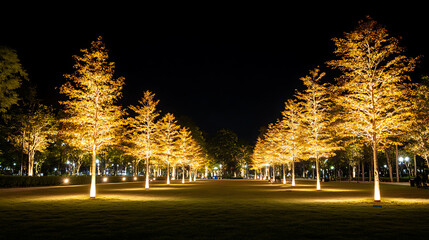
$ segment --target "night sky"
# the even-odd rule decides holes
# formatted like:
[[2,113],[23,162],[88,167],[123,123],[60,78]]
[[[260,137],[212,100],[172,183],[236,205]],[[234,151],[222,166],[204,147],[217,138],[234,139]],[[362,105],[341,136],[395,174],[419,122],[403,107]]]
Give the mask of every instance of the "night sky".
[[310,69],[319,66],[328,73],[324,80],[331,81],[334,77],[324,63],[333,57],[333,37],[341,37],[343,32],[351,32],[359,20],[369,15],[387,28],[393,36],[402,36],[402,45],[406,47],[408,56],[426,55],[413,77],[417,80],[423,74],[428,74],[429,67],[425,58],[429,57],[428,20],[423,5],[376,7],[369,8],[352,6],[333,6],[305,4],[285,6],[182,6],[173,7],[159,6],[155,8],[138,5],[103,8],[96,11],[85,6],[66,6],[53,10],[47,5],[44,11],[17,10],[2,16],[2,30],[0,34],[0,44],[16,49],[24,67],[28,71],[31,81],[37,84],[40,98],[47,104],[58,106],[58,87],[64,83],[63,73],[71,73],[73,64],[72,55],[79,53],[79,49],[88,48],[99,35],[103,37],[110,54],[110,59],[116,63],[116,75],[126,77],[121,105],[137,104],[137,100],[141,98],[145,89],[156,93],[162,113],[173,112],[176,116],[187,115],[205,132],[210,135],[223,128],[233,129],[239,137],[252,143],[256,140],[259,128],[279,118],[285,101],[293,95],[296,89],[303,89],[299,78],[306,75]]

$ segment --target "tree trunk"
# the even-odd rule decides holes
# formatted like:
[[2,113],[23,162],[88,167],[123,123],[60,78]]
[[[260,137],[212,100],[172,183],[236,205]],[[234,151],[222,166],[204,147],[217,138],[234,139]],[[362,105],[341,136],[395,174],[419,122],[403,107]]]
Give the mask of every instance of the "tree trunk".
[[317,188],[315,189],[320,190],[321,190],[320,178],[319,169],[319,158],[320,157],[316,156],[316,173],[317,179],[316,177],[317,181]]
[[380,195],[379,178],[378,166],[377,153],[377,141],[376,136],[374,133],[373,140],[373,150],[374,176],[374,200],[375,202],[379,202],[381,199]]
[[[372,174],[374,167],[374,163],[375,162],[371,161],[369,175],[369,182],[373,181],[372,180]],[[377,154],[376,152],[375,154]]]
[[396,151],[395,150],[396,158],[396,179],[398,183],[399,181],[399,162],[398,149],[398,145],[395,145]]
[[365,182],[365,164],[363,160],[362,163],[362,182]]
[[33,176],[34,162],[34,153],[35,155],[34,151],[29,151],[28,158],[28,176]]
[[282,166],[283,174],[283,184],[286,184],[286,177],[285,170],[285,166],[284,162]]
[[390,182],[393,182],[393,172],[391,160],[389,156],[390,155],[388,150],[386,148],[385,152],[387,163],[389,171]]
[[414,154],[414,177],[418,176],[417,175],[417,167],[416,158],[416,154]]
[[312,170],[312,178],[314,181],[315,177],[315,165],[313,165]]
[[294,165],[295,161],[294,159],[292,162],[292,186],[295,186],[295,163]]
[[96,196],[96,146],[94,142],[93,147],[92,157],[91,172],[91,183],[90,194],[90,198],[95,198]]
[[146,170],[145,185],[145,189],[149,189],[149,174],[150,176],[149,167],[149,157],[146,157]]
[[189,182],[192,182],[192,169],[190,165],[189,166]]
[[176,178],[176,165],[174,165],[173,168],[171,180],[175,180]]
[[[352,168],[353,168],[355,167],[351,165],[351,162],[349,162],[348,171],[349,184],[352,180]],[[353,170],[354,172],[354,169]]]
[[276,180],[275,167],[274,163],[273,166],[273,180],[271,181],[275,182]]
[[182,166],[182,184],[186,183],[185,182],[185,168],[183,164]]
[[170,165],[168,161],[167,164],[167,184],[170,184]]

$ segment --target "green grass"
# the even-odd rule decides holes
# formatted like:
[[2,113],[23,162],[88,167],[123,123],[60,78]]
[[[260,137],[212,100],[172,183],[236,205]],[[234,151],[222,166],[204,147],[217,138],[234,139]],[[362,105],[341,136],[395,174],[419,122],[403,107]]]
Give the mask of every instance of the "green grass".
[[289,185],[271,184],[261,181],[231,180],[211,180],[184,184],[178,182],[168,185],[159,183],[151,185],[151,190],[144,190],[144,182],[99,185],[97,189],[97,199],[89,200],[89,186],[46,187],[18,189],[0,189],[0,239],[22,238],[27,239],[200,239],[307,239],[322,238],[371,239],[426,238],[429,234],[429,190],[412,188],[406,186],[382,184],[381,189],[383,208],[373,208],[372,193],[373,184],[363,183],[345,183],[331,182],[322,184],[322,191],[315,191],[315,181],[298,181],[296,188]]

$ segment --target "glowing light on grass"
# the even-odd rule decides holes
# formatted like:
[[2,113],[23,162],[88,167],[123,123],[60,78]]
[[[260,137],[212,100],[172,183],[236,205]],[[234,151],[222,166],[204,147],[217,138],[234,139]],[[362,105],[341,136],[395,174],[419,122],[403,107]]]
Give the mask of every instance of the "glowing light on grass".
[[103,179],[103,182],[107,182],[108,180],[107,176],[106,178],[105,176]]
[[137,181],[137,177],[132,178],[136,181]]
[[122,181],[126,181],[126,178],[124,177],[123,176]]
[[67,178],[65,179],[64,180],[64,184],[68,184],[69,183],[69,179]]

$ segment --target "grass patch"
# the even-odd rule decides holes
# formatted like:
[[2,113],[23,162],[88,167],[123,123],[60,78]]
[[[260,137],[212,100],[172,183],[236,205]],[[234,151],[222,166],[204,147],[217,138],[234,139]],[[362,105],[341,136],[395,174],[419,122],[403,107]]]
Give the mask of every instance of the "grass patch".
[[158,183],[152,184],[150,190],[145,190],[142,182],[98,185],[97,199],[89,200],[89,186],[79,186],[13,189],[0,189],[0,228],[5,239],[22,238],[51,239],[110,239],[114,238],[123,239],[232,239],[289,238],[293,239],[332,238],[360,239],[417,238],[428,235],[427,220],[429,216],[429,190],[412,188],[405,186],[381,184],[382,208],[374,208],[372,198],[372,184],[342,183],[331,182],[322,184],[322,191],[315,191],[315,183],[310,181],[298,181],[297,186],[270,184],[260,181],[232,180],[213,180],[181,185],[178,181],[170,185]]

